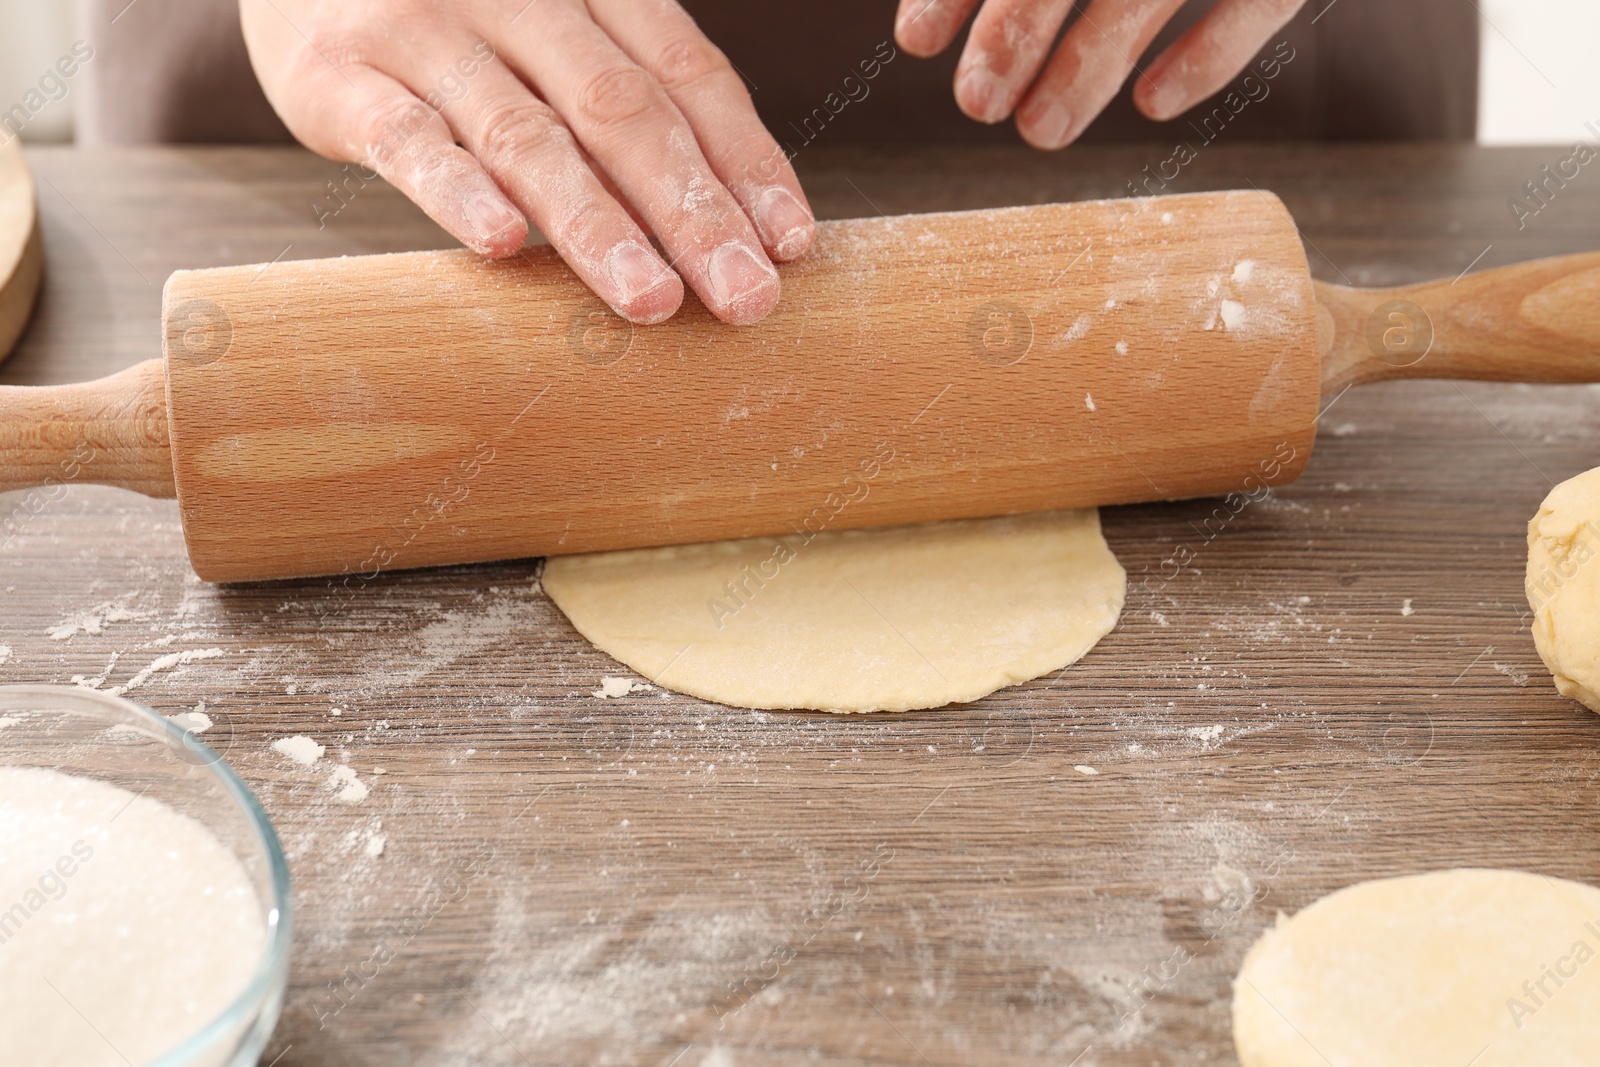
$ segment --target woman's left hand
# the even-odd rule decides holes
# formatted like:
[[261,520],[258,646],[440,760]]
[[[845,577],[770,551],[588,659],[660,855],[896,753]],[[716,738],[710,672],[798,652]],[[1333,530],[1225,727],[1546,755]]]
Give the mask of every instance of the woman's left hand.
[[[1160,29],[1183,5],[1183,0],[1090,0],[1053,53],[1046,55],[1072,9],[1074,0],[900,0],[895,27],[896,40],[907,52],[927,58],[948,47],[973,9],[982,3],[957,68],[954,95],[963,112],[982,122],[997,123],[1014,113],[1021,137],[1038,148],[1058,149],[1074,141],[1114,97]],[[1305,0],[1219,0],[1199,21],[1141,72],[1132,97],[1138,109],[1150,119],[1169,120],[1224,87],[1303,4]]]

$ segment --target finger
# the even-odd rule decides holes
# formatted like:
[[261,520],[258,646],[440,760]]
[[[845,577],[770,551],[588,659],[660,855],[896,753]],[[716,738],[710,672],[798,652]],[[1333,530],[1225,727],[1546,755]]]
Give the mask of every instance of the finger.
[[1047,53],[1073,5],[1073,0],[987,0],[972,26],[955,75],[955,95],[957,103],[968,116],[985,123],[996,123],[1009,116],[1044,62]]
[[895,41],[909,53],[921,57],[930,57],[941,52],[953,42],[967,18],[981,0],[900,0],[895,23]]
[[814,217],[787,157],[757,116],[743,81],[720,50],[706,39],[676,0],[589,0],[589,8],[596,21],[634,61],[654,76],[687,119],[712,170],[735,197],[757,229],[768,255],[779,261],[793,260],[809,249],[815,237]]
[[1117,93],[1143,51],[1176,10],[1183,5],[1183,0],[1094,0],[1069,29],[1043,71],[1017,110],[1017,126],[1024,139],[1038,148],[1057,149],[1076,139]]
[[322,62],[302,71],[299,76],[320,85],[321,90],[298,95],[298,99],[315,101],[299,113],[285,117],[298,136],[316,152],[373,168],[451,235],[476,252],[499,257],[515,254],[527,240],[527,223],[477,161],[457,145],[445,121],[399,81],[362,64],[338,68]]
[[579,145],[574,142],[586,165],[599,181],[607,193],[624,209],[640,230],[648,236],[654,236],[647,222],[600,165]]
[[465,92],[445,104],[443,112],[465,147],[488,169],[583,281],[624,318],[646,325],[666,320],[682,305],[683,285],[623,206],[608,192],[557,115],[499,62],[485,63]]
[[1153,119],[1163,121],[1174,117],[1222,89],[1296,13],[1305,0],[1222,0],[1155,60],[1134,90],[1134,102],[1141,112]]
[[663,243],[675,267],[713,314],[733,324],[755,323],[771,311],[779,298],[780,281],[744,211],[710,168],[685,118],[654,78],[627,57],[589,17],[581,0],[544,0],[546,16],[536,33],[523,31],[502,55],[550,103],[580,142],[639,209]]

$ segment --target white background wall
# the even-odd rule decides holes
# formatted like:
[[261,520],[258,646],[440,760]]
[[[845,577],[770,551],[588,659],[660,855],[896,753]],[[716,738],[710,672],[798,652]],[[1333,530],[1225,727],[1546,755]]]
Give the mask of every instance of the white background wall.
[[[1593,53],[1600,40],[1600,0],[1459,0],[1479,6],[1485,18],[1481,56],[1482,85],[1479,140],[1485,143],[1570,143],[1580,138],[1597,139],[1582,128],[1586,120],[1600,125],[1600,61]],[[0,110],[21,98],[55,58],[67,51],[72,41],[72,0],[0,0]],[[36,140],[60,140],[70,137],[70,99],[46,108],[30,122],[25,137]]]
[[1484,17],[1480,56],[1481,88],[1478,139],[1484,143],[1570,143],[1580,139],[1593,142],[1600,138],[1584,130],[1585,121],[1600,125],[1600,62],[1593,52],[1600,43],[1600,0],[1477,0]]
[[[39,78],[60,56],[69,50],[72,42],[72,0],[0,0],[0,111],[8,108],[38,83]],[[64,140],[71,136],[71,96],[66,99],[45,107],[29,123],[23,134],[25,140]]]

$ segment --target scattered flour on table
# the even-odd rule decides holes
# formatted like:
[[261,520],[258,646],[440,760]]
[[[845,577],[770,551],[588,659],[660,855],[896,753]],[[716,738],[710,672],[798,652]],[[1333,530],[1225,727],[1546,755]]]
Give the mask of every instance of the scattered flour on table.
[[1218,901],[1231,898],[1237,901],[1247,900],[1253,896],[1255,887],[1254,879],[1246,872],[1228,863],[1219,860],[1211,869],[1213,884],[1204,891],[1203,896],[1210,902]]
[[374,817],[364,821],[344,834],[343,847],[346,853],[359,853],[364,859],[375,859],[382,856],[386,848],[387,836],[383,831],[383,823],[381,818]]
[[601,680],[601,688],[592,692],[592,696],[599,699],[617,698],[636,692],[654,691],[654,686],[624,677],[608,676],[603,676]]
[[[517,1045],[556,1044],[603,1039],[610,1048],[642,1043],[656,1036],[662,1020],[704,1009],[704,1005],[727,993],[741,961],[763,959],[776,931],[789,928],[761,902],[742,903],[726,913],[668,913],[652,916],[592,910],[586,920],[558,932],[536,924],[535,902],[507,887],[497,895],[491,948],[478,973],[477,986],[463,990],[491,1024],[456,1036],[458,1040],[482,1040],[484,1053],[503,1047],[496,1030]],[[633,1063],[634,1059],[604,1054],[588,1061],[600,1066]],[[638,923],[635,937],[628,922]],[[776,992],[766,988],[757,998]]]
[[79,634],[95,636],[102,634],[106,626],[114,623],[139,620],[151,617],[155,612],[132,609],[126,603],[135,594],[128,594],[116,600],[105,602],[83,612],[70,616],[45,632],[51,640],[61,641],[68,640]]
[[103,685],[115,668],[121,657],[121,653],[113,650],[105,666],[98,675],[90,676],[75,674],[71,676],[71,684],[92,689],[97,689]]
[[374,658],[374,665],[364,670],[360,688],[383,690],[413,684],[430,673],[450,666],[469,656],[492,647],[516,642],[520,636],[536,631],[547,623],[553,608],[537,591],[537,586],[531,583],[511,591],[510,597],[462,609],[445,611],[435,621],[408,635],[397,635],[392,654]]
[[1492,668],[1497,672],[1505,676],[1515,685],[1519,687],[1525,687],[1530,679],[1528,674],[1512,666],[1495,661],[1491,661]]
[[12,647],[6,645],[0,644],[0,664],[4,664],[9,659],[13,653]]
[[1098,776],[1100,772],[1091,766],[1080,764],[1074,766],[1074,770],[1081,774],[1088,776]]
[[160,657],[138,672],[125,684],[112,687],[108,692],[112,695],[121,695],[142,687],[157,673],[190,663],[225,656],[225,651],[219,647],[208,649],[192,649],[165,655]]
[[1309,514],[1313,511],[1308,504],[1282,495],[1273,494],[1262,497],[1255,506],[1261,510],[1272,512]]
[[1400,612],[1402,616],[1408,617],[1414,614],[1414,610],[1412,606],[1413,602],[1413,598],[1407,598],[1403,600]]
[[1235,283],[1242,284],[1249,281],[1253,273],[1255,265],[1252,259],[1244,259],[1236,264],[1232,276]]
[[305,735],[296,735],[274,741],[271,747],[277,752],[306,767],[312,766],[321,759],[325,751],[325,747]]
[[1235,331],[1243,326],[1246,318],[1246,310],[1243,304],[1235,300],[1224,299],[1220,306],[1220,317],[1225,328],[1230,331]]
[[203,701],[192,711],[182,712],[167,716],[168,720],[187,732],[195,734],[201,734],[212,728],[214,723],[210,716],[205,712],[205,705]]
[[1096,410],[1096,406],[1091,394],[1087,393],[1086,392],[1084,401],[1086,409],[1092,412]]
[[347,765],[343,765],[334,769],[328,783],[330,789],[335,790],[339,800],[352,803],[363,801],[369,796],[370,790],[369,786],[360,780],[355,769]]

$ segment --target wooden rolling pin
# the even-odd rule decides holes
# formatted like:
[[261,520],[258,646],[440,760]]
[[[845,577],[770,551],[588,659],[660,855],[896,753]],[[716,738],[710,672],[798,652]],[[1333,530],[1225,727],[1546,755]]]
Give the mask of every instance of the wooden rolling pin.
[[51,388],[0,388],[0,490],[77,480],[178,498],[189,553],[198,575],[217,582],[337,573],[369,575],[397,568],[1250,491],[1297,477],[1310,454],[1320,405],[1351,384],[1405,376],[1576,383],[1600,379],[1600,255],[1565,256],[1394,290],[1356,290],[1312,281],[1294,223],[1277,197],[1257,190],[822,223],[814,253],[784,269],[779,309],[754,328],[721,325],[691,298],[669,324],[633,328],[603,305],[544,247],[511,262],[490,262],[459,250],[176,272],[164,290],[164,356],[95,383]]

